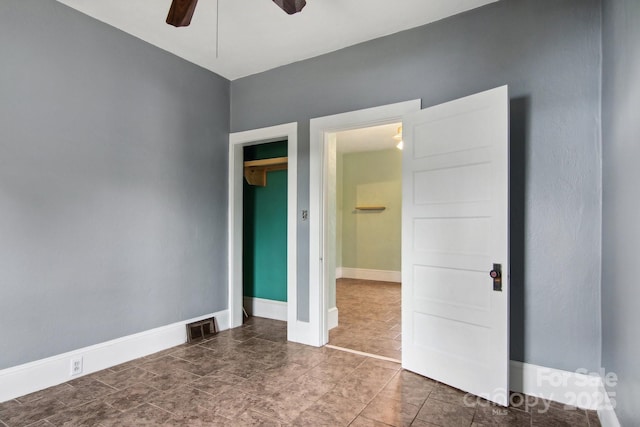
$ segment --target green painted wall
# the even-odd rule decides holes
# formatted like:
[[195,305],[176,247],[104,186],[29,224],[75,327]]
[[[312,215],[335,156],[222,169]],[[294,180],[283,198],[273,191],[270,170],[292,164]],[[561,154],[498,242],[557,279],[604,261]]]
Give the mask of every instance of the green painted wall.
[[[287,301],[287,170],[268,172],[266,188],[248,185],[245,179],[243,195],[244,204],[243,227],[243,276],[244,296],[281,301]],[[287,156],[287,141],[245,147],[244,160],[253,160]]]
[[[402,193],[401,178],[402,152],[396,149],[380,151],[349,153],[343,155],[338,169],[341,173],[342,211],[341,237],[342,267],[396,271],[401,271],[401,217]],[[378,205],[387,207],[384,211],[356,211],[355,206]]]

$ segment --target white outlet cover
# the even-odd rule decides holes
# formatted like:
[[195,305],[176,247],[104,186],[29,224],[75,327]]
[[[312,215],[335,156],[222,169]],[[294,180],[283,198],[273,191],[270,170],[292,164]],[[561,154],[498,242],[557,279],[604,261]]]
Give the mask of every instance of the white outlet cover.
[[82,373],[83,367],[83,361],[82,357],[78,357],[80,358],[75,358],[71,359],[70,374],[72,376],[78,375]]

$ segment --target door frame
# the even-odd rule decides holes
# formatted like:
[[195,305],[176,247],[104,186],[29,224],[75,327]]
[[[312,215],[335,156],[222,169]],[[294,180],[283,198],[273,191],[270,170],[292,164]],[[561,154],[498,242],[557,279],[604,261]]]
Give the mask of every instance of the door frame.
[[229,134],[228,209],[228,296],[229,318],[231,328],[241,326],[243,322],[243,273],[242,269],[243,257],[243,213],[244,147],[278,141],[287,140],[288,167],[287,182],[287,196],[288,200],[287,213],[287,336],[289,341],[299,341],[296,325],[297,321],[297,122],[279,125]]
[[309,319],[309,338],[312,345],[321,346],[328,342],[328,316],[329,304],[327,300],[329,283],[327,279],[334,276],[327,273],[325,259],[329,256],[336,256],[326,252],[327,231],[326,227],[328,211],[327,206],[327,199],[328,163],[325,155],[329,140],[330,134],[342,131],[401,122],[404,115],[421,109],[421,98],[402,102],[328,116],[310,119],[309,206]]

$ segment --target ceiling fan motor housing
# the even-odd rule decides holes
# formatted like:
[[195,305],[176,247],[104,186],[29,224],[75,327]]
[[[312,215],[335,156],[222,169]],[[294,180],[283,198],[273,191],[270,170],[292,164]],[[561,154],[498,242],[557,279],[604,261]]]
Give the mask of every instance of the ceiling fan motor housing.
[[288,14],[291,15],[300,12],[306,5],[306,0],[273,0],[274,4],[275,3]]

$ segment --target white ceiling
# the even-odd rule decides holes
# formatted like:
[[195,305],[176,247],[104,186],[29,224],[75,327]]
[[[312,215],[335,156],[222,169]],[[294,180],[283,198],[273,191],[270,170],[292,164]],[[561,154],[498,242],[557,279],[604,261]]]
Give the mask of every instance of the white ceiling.
[[396,148],[398,141],[392,137],[397,134],[400,123],[384,125],[338,132],[336,133],[337,145],[337,151],[341,153],[376,151]]
[[[58,0],[58,1],[227,78],[232,80],[333,51],[362,42],[425,24],[493,2],[498,0],[307,0],[307,5],[301,13],[289,16],[270,0],[199,0],[190,27],[175,28],[164,23],[172,0]],[[219,8],[219,27],[216,32],[217,4]]]

